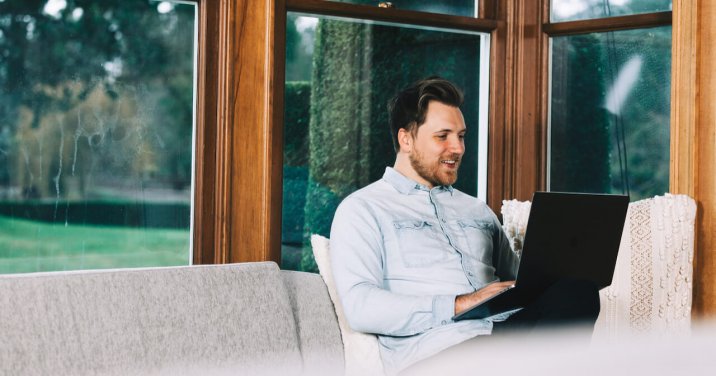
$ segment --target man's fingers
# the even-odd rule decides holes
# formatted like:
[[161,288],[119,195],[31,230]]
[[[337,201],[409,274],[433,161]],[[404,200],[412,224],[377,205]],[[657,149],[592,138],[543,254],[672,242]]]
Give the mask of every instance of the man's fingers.
[[488,292],[490,297],[496,294],[505,289],[514,285],[514,281],[505,281],[503,282],[498,282],[490,285],[486,287],[486,292]]
[[515,284],[515,281],[502,281],[490,284],[478,290],[466,295],[461,295],[456,298],[455,309],[455,313],[461,312],[463,310],[474,305],[492,297],[501,291]]
[[493,290],[501,290],[511,286],[513,286],[515,281],[504,281],[500,282],[494,283],[487,287]]

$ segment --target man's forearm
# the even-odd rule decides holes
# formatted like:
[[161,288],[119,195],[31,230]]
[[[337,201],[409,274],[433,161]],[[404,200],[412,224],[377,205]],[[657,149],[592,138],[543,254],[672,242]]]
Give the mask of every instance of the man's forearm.
[[447,324],[454,313],[454,306],[455,296],[444,295],[430,296],[417,296],[396,294],[379,288],[364,285],[354,287],[341,298],[346,318],[351,328],[356,331],[391,336],[408,336],[420,333],[437,326]]

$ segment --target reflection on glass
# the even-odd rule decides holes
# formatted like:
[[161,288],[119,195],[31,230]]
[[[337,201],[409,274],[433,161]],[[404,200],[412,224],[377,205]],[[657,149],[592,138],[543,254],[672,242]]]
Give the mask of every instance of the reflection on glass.
[[398,9],[419,11],[442,14],[471,17],[477,17],[477,0],[437,0],[433,1],[429,0],[393,0],[389,1],[371,0],[331,0],[334,1],[364,5],[379,6],[380,3],[391,3],[393,8]]
[[433,75],[439,75],[453,81],[465,91],[465,103],[462,108],[468,129],[466,141],[467,154],[463,158],[457,188],[472,195],[477,195],[478,153],[478,110],[479,102],[481,35],[429,30],[306,17],[289,14],[287,25],[287,49],[284,134],[284,162],[282,242],[282,267],[288,269],[316,270],[307,238],[313,233],[328,236],[334,212],[339,202],[350,193],[380,178],[387,166],[392,166],[395,158],[387,117],[387,101],[401,88],[419,79]]
[[602,18],[665,11],[670,11],[672,8],[672,0],[551,0],[550,7],[550,18],[551,22],[558,22]]
[[141,0],[111,1],[47,1],[42,4],[20,0],[5,0],[0,5],[0,186],[0,273],[188,264],[190,259],[190,224],[193,154],[194,51],[196,6],[192,4]]
[[606,193],[629,193],[632,201],[667,192],[669,187],[671,27],[655,28],[551,38],[551,55],[552,65],[551,88],[549,181],[549,190]]

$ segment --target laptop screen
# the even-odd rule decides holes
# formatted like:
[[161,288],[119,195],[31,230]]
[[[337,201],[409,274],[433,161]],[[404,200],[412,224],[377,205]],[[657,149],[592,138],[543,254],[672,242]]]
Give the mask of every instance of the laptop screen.
[[620,195],[546,192],[535,192],[528,221],[517,279],[517,286],[523,289],[541,289],[561,278],[575,278],[592,280],[599,288],[607,287],[611,283],[628,207],[629,196]]

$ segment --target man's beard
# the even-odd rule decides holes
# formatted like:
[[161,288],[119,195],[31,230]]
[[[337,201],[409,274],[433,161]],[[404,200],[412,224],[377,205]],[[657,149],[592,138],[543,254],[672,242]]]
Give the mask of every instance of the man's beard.
[[[413,149],[409,155],[409,159],[412,167],[417,173],[421,177],[427,181],[433,186],[446,186],[454,184],[457,179],[457,172],[459,165],[460,159],[459,155],[454,154],[448,157],[438,159],[434,164],[428,164],[423,156],[417,149]],[[444,160],[447,159],[451,159],[456,161],[456,165],[454,169],[441,172],[440,169],[440,160]]]

